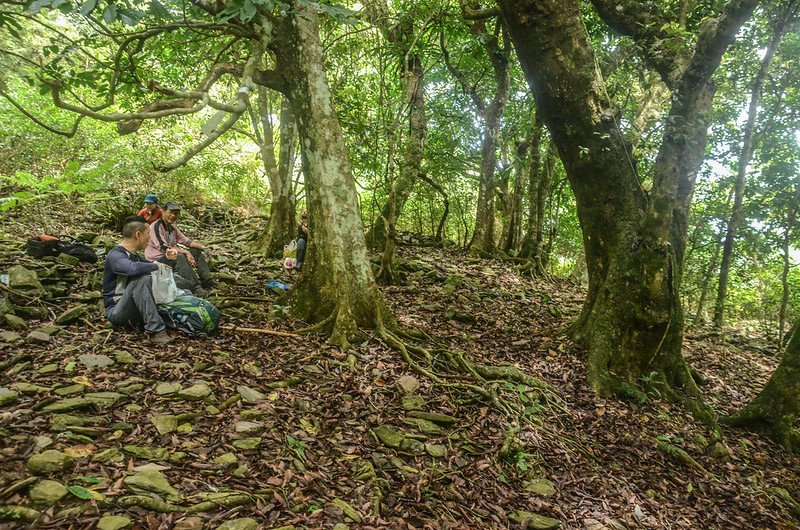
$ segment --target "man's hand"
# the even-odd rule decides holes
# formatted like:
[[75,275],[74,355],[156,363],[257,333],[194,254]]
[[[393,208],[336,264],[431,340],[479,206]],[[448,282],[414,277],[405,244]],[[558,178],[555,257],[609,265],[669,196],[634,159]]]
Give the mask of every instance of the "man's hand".
[[186,251],[185,255],[188,262],[192,267],[195,267],[196,265],[196,261],[194,257],[191,253],[187,252]]
[[169,260],[173,260],[177,259],[178,253],[177,249],[175,248],[168,248],[165,253],[165,257]]

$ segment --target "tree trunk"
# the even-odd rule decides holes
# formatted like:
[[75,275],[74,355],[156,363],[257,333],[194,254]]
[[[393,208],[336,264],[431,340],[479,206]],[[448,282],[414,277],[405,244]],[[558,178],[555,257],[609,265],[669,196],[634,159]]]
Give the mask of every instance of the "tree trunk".
[[715,244],[714,252],[710,261],[702,283],[700,296],[698,301],[697,308],[693,322],[694,325],[697,326],[707,321],[703,315],[707,298],[708,289],[711,282],[711,279],[717,267],[717,263],[722,246],[722,234],[720,234]]
[[509,200],[509,208],[508,223],[506,229],[506,235],[503,250],[507,253],[517,246],[521,236],[522,217],[523,205],[523,189],[525,168],[529,168],[527,157],[529,145],[529,141],[519,141],[517,145],[515,164],[513,193]]
[[[474,35],[479,38],[489,58],[492,68],[495,84],[495,90],[488,105],[478,92],[477,85],[470,84],[463,72],[451,63],[449,53],[445,47],[443,34],[440,42],[446,67],[459,82],[464,90],[468,93],[483,121],[479,186],[475,229],[470,246],[471,253],[482,256],[492,256],[497,249],[495,229],[495,194],[496,190],[495,173],[497,156],[496,152],[502,117],[508,98],[510,86],[509,64],[510,46],[505,28],[498,19],[493,34],[487,31],[485,19],[472,20],[471,30]],[[465,18],[469,19],[467,6],[465,0],[459,0]],[[500,33],[504,36],[501,45]]]
[[795,428],[795,422],[800,412],[800,333],[795,325],[795,331],[792,335],[781,362],[761,392],[741,410],[732,416],[722,420],[727,424],[748,428],[765,434],[790,451],[797,451],[800,447],[800,436]]
[[369,5],[375,10],[374,21],[381,29],[385,37],[392,43],[401,67],[405,96],[405,103],[408,107],[408,137],[406,142],[398,180],[394,184],[394,193],[393,205],[388,199],[370,231],[369,244],[377,250],[383,250],[388,232],[395,233],[395,227],[387,227],[387,221],[391,218],[396,222],[412,192],[418,175],[421,171],[424,145],[427,133],[427,123],[424,93],[424,68],[420,54],[414,48],[419,46],[415,38],[414,20],[408,19],[393,27],[388,27],[387,5],[384,0],[379,0]]
[[536,242],[541,240],[540,208],[539,193],[540,181],[542,177],[541,148],[543,133],[543,125],[537,112],[534,122],[531,144],[529,149],[531,154],[530,159],[528,186],[528,220],[526,234],[521,246],[520,257],[534,259],[536,255]]
[[277,163],[274,156],[273,133],[266,101],[266,88],[259,87],[259,112],[263,138],[262,157],[269,180],[272,198],[267,229],[259,239],[259,246],[270,256],[278,256],[284,247],[294,236],[295,215],[294,192],[292,178],[296,137],[296,131],[290,105],[286,97],[282,98],[280,121],[280,146],[279,159]]
[[772,60],[782,37],[783,32],[781,25],[774,33],[763,58],[756,76],[753,82],[747,120],[743,133],[742,145],[738,161],[738,170],[734,190],[734,204],[728,224],[724,243],[714,315],[714,325],[719,328],[723,325],[730,267],[732,261],[734,245],[742,210],[745,180],[750,160],[755,146],[753,141],[755,125],[758,113],[758,106],[763,86]]
[[684,72],[672,81],[673,99],[669,117],[665,120],[664,139],[655,164],[653,189],[649,194],[642,189],[636,167],[617,121],[617,111],[607,97],[577,0],[502,0],[498,1],[538,108],[559,152],[575,196],[584,240],[589,280],[587,299],[574,331],[577,339],[588,347],[588,372],[593,389],[601,393],[637,393],[636,386],[646,380],[659,383],[665,394],[677,397],[673,390],[680,387],[687,391],[686,403],[699,417],[714,425],[713,417],[700,401],[700,396],[681,353],[683,314],[679,296],[688,209],[696,173],[702,161],[714,89],[710,78],[739,27],[755,6],[755,0],[713,28],[713,32],[705,36]]
[[480,178],[475,230],[471,251],[476,254],[491,255],[495,253],[497,247],[495,231],[495,173],[497,156],[496,151],[499,136],[501,119],[507,102],[510,82],[509,78],[508,55],[502,56],[498,53],[493,53],[489,51],[492,62],[497,84],[497,88],[492,100],[484,114],[484,126],[481,150]]
[[791,265],[790,256],[790,250],[792,239],[795,229],[798,205],[800,201],[800,186],[797,186],[793,194],[793,199],[788,206],[783,242],[783,268],[781,277],[782,291],[781,303],[779,313],[779,339],[778,344],[780,348],[784,343],[785,338],[784,334],[786,322],[786,315],[788,306],[790,290],[788,280],[788,276]]
[[395,323],[375,283],[368,259],[358,199],[341,127],[336,114],[325,71],[316,11],[300,0],[294,0],[289,14],[276,29],[276,39],[280,40],[283,53],[276,55],[276,66],[285,78],[302,145],[301,153],[306,186],[310,234],[303,272],[287,298],[295,315],[311,323],[318,323],[317,329],[332,331],[330,341],[344,349],[348,348],[352,340],[363,337],[362,328],[374,328]]

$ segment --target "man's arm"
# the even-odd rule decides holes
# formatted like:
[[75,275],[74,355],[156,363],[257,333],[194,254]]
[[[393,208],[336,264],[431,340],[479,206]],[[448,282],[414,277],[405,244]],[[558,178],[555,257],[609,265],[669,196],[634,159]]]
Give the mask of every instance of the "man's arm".
[[150,262],[139,262],[131,260],[127,255],[119,252],[108,254],[106,261],[114,273],[118,275],[125,275],[131,277],[135,277],[147,274],[158,269],[158,264]]

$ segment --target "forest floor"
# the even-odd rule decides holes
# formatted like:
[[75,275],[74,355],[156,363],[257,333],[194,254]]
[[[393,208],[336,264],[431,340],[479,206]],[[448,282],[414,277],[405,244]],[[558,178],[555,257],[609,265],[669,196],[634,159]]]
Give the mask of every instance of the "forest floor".
[[[401,324],[427,332],[442,345],[485,363],[510,363],[550,384],[550,391],[499,382],[497,387],[527,408],[516,436],[512,419],[461,390],[443,387],[412,373],[395,351],[372,339],[343,354],[317,337],[284,337],[227,329],[208,339],[182,339],[160,349],[147,343],[139,331],[113,331],[101,314],[97,281],[103,265],[36,262],[18,251],[34,220],[48,230],[108,244],[116,237],[87,218],[75,227],[67,215],[27,208],[2,222],[0,273],[20,264],[39,273],[50,299],[18,299],[17,314],[25,316],[19,330],[0,333],[0,528],[95,528],[141,528],[156,529],[249,528],[253,518],[261,528],[549,528],[589,529],[682,528],[799,528],[798,506],[776,494],[775,486],[800,499],[800,461],[760,436],[724,428],[728,458],[706,456],[707,434],[683,408],[652,397],[642,402],[597,398],[587,385],[583,354],[562,332],[579,311],[584,292],[566,282],[522,279],[509,262],[471,260],[459,252],[406,246],[398,257],[405,284],[382,289]],[[203,234],[189,217],[184,231],[213,247],[220,287],[213,299],[223,311],[223,324],[288,332],[298,328],[265,284],[271,278],[285,279],[277,262],[247,255],[248,237],[263,222],[217,219],[212,234]],[[685,353],[708,382],[701,390],[719,413],[731,413],[753,396],[779,363],[775,351],[753,339],[734,336],[725,341],[688,332]],[[53,320],[69,307],[82,305],[89,310],[74,324],[53,327]],[[691,468],[658,449],[666,443],[682,448],[700,464]]]

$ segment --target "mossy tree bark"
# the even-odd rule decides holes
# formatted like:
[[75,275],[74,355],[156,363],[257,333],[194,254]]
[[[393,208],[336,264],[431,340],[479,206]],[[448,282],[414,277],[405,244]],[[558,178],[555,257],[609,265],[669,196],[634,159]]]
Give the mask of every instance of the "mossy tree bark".
[[375,283],[368,258],[356,190],[340,124],[337,117],[325,72],[316,11],[300,0],[294,0],[289,14],[276,25],[274,42],[278,43],[281,53],[276,55],[276,68],[283,75],[299,131],[303,168],[306,185],[310,238],[303,272],[287,298],[294,314],[310,323],[317,323],[317,329],[331,332],[331,342],[346,349],[354,339],[364,337],[361,330],[394,324],[394,319]]
[[583,311],[574,329],[577,338],[589,347],[588,368],[592,388],[603,394],[629,392],[644,378],[662,385],[668,394],[681,387],[688,392],[687,406],[708,416],[681,352],[684,316],[679,296],[688,211],[696,174],[703,158],[714,87],[711,77],[742,23],[757,5],[757,0],[732,0],[714,22],[704,25],[692,50],[685,41],[663,32],[669,27],[666,10],[647,2],[592,0],[599,14],[611,27],[633,38],[645,52],[645,57],[672,91],[672,101],[654,171],[652,190],[643,190],[630,147],[620,130],[618,112],[607,95],[582,18],[578,0],[499,0],[499,4],[544,123],[550,131],[575,194],[587,259],[589,287]]
[[800,328],[796,327],[792,335],[779,365],[761,392],[739,412],[722,420],[725,423],[754,430],[765,434],[788,450],[794,452],[800,450],[800,434],[794,427],[800,411]]

